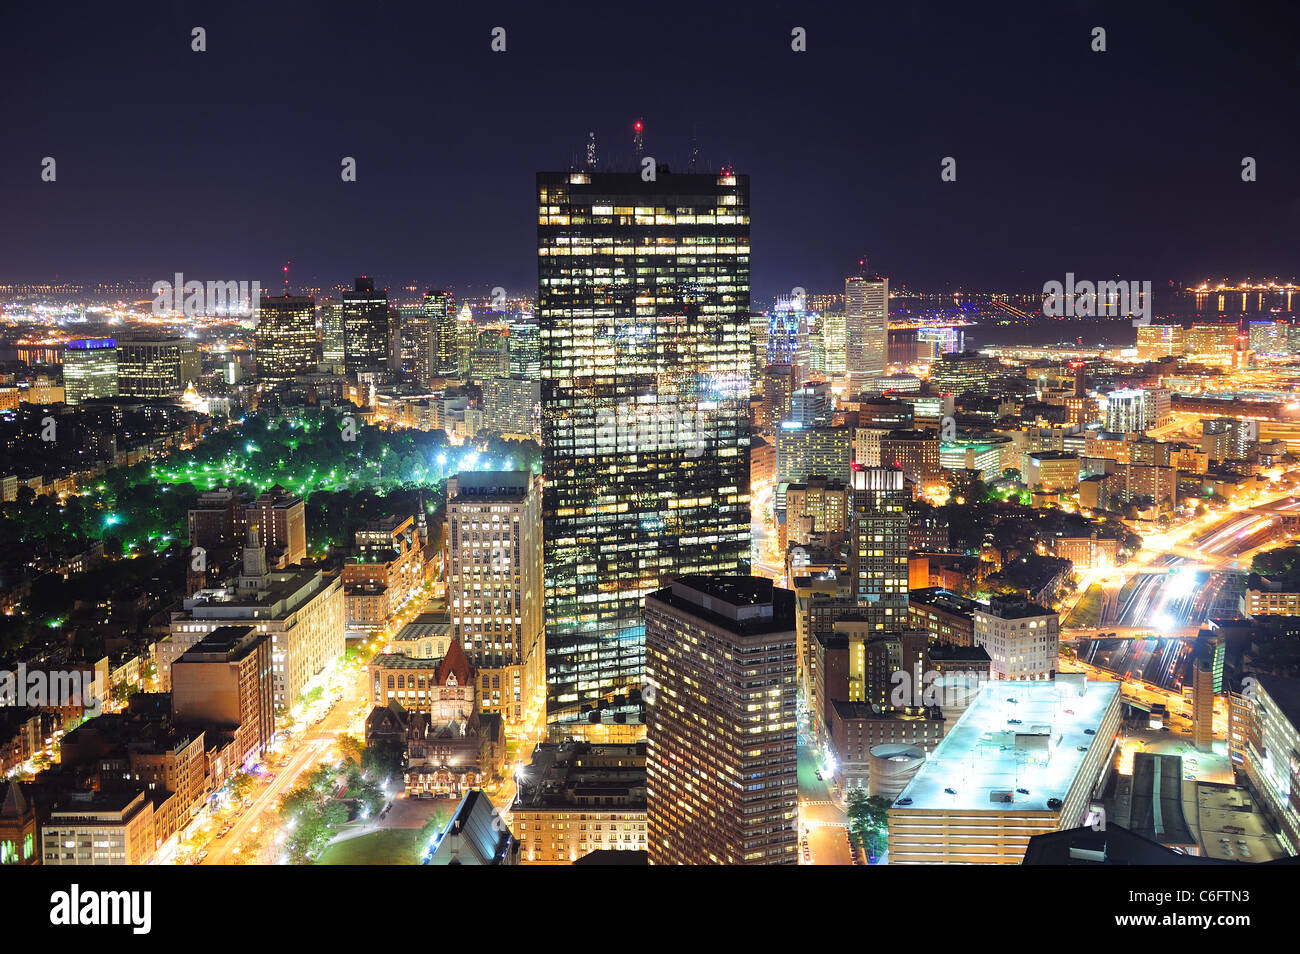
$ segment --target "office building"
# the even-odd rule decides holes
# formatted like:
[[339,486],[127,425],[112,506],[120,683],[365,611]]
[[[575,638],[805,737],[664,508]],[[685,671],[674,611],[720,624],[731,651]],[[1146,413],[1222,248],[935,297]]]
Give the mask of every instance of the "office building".
[[187,386],[198,379],[201,367],[196,342],[181,338],[118,340],[118,394],[124,397],[149,398],[169,398],[179,396]]
[[[1275,675],[1255,675],[1244,678],[1239,692],[1231,696],[1230,752],[1234,766],[1242,769],[1281,828],[1278,837],[1288,845],[1292,855],[1300,854],[1300,808],[1297,804],[1297,778],[1296,755],[1300,747],[1300,680]],[[1198,713],[1194,722],[1212,722],[1213,694],[1205,692],[1204,714]],[[1198,683],[1208,683],[1211,666],[1199,667]],[[1210,751],[1209,746],[1197,745],[1200,751]],[[1203,736],[1213,736],[1205,729]]]
[[867,389],[886,371],[888,347],[888,311],[889,285],[887,277],[852,277],[846,279],[844,316],[846,337],[845,358],[848,393],[853,396]]
[[275,700],[276,706],[293,706],[305,690],[343,653],[345,646],[346,609],[341,578],[311,567],[291,566],[285,571],[268,570],[265,549],[258,541],[256,528],[251,528],[244,552],[243,570],[234,585],[201,590],[183,601],[183,609],[172,613],[169,638],[158,644],[159,679],[169,686],[173,662],[215,628],[230,625],[250,625],[271,636]]
[[923,485],[932,481],[941,473],[939,432],[930,428],[910,430],[896,430],[884,433],[880,438],[880,456],[881,466],[900,469],[906,479]]
[[320,303],[321,331],[321,362],[340,372],[345,366],[346,348],[343,321],[343,311],[341,302],[328,298]]
[[538,173],[538,324],[541,332],[548,707],[553,722],[579,718],[582,705],[640,684],[644,666],[644,630],[639,611],[644,597],[680,574],[748,572],[750,547],[749,480],[749,178],[732,174],[672,174],[663,171],[650,183],[636,173]]
[[905,628],[908,612],[908,516],[905,508],[911,497],[905,489],[903,471],[889,468],[867,468],[855,465],[852,471],[852,544],[850,554],[850,571],[854,580],[854,596],[870,630],[876,632],[895,632]]
[[281,569],[303,562],[307,557],[306,540],[305,506],[302,498],[287,491],[283,486],[275,485],[260,495],[243,509],[243,521],[238,533],[246,538],[248,528],[256,528],[262,545],[266,548],[271,565]]
[[797,758],[795,593],[775,587],[768,580],[751,577],[688,575],[646,598],[647,680],[653,691],[647,734],[647,812],[649,861],[653,864],[763,865],[796,863]]
[[541,435],[540,415],[541,399],[541,387],[536,378],[516,377],[485,377],[481,382],[483,420],[481,429],[507,439],[524,440],[537,440]]
[[1235,324],[1195,324],[1184,331],[1185,348],[1188,358],[1203,364],[1232,365],[1237,352],[1237,328]]
[[1160,325],[1153,324],[1138,327],[1136,333],[1137,359],[1144,361],[1153,361],[1168,357],[1180,357],[1185,350],[1184,329],[1179,325]]
[[515,321],[509,325],[508,338],[509,377],[535,382],[539,382],[541,374],[540,331],[536,322],[529,315],[527,320]]
[[1059,618],[1056,612],[1017,596],[994,596],[988,604],[977,603],[973,609],[974,629],[974,645],[983,647],[990,655],[993,678],[1001,680],[1049,680],[1057,668],[1059,651]]
[[173,721],[178,725],[209,728],[233,735],[235,743],[233,754],[236,763],[242,765],[260,758],[270,744],[274,731],[273,644],[269,634],[257,631],[252,625],[217,627],[171,664],[171,700]]
[[154,805],[143,789],[121,791],[89,792],[73,792],[63,797],[41,828],[42,864],[48,866],[122,865],[141,865],[149,863],[155,852]]
[[960,395],[967,392],[988,393],[992,385],[1004,373],[1001,363],[996,357],[973,351],[964,351],[941,355],[930,367],[929,381],[933,389],[942,394]]
[[908,627],[926,631],[934,643],[963,647],[974,647],[974,612],[978,605],[975,601],[938,587],[910,589],[908,596]]
[[314,298],[286,296],[265,298],[260,301],[254,339],[258,378],[264,382],[271,383],[289,380],[296,376],[315,372],[320,361],[320,346],[316,328],[316,312]]
[[343,294],[341,307],[345,350],[345,368],[349,375],[371,372],[388,372],[392,367],[392,357],[395,327],[391,316],[386,290],[376,291],[373,280],[365,276],[355,279],[353,292]]
[[511,735],[521,731],[527,722],[540,714],[545,691],[545,651],[541,479],[525,471],[461,472],[447,481],[446,596],[452,631],[478,669],[480,709],[501,714]]
[[71,340],[66,343],[63,355],[63,372],[65,400],[69,405],[76,405],[90,399],[116,396],[118,392],[118,355],[115,338]]

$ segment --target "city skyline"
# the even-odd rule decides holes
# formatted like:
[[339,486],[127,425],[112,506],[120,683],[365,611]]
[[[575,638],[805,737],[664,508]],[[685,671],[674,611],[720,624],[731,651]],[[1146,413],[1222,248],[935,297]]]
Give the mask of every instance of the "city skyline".
[[[18,10],[0,43],[11,135],[0,156],[0,560],[0,870],[50,904],[49,925],[128,924],[194,923],[194,887],[164,867],[246,867],[292,866],[242,931],[265,943],[264,923],[304,931],[293,893],[316,866],[846,866],[890,887],[899,915],[975,914],[988,898],[956,881],[1009,865],[1032,887],[1042,866],[1127,867],[1128,876],[1096,878],[1065,907],[1024,896],[1011,913],[1091,936],[1095,925],[1244,926],[1286,889],[1274,868],[1300,865],[1300,146],[1291,114],[1300,98],[1300,7],[1131,6],[1084,0],[1066,6],[794,5],[433,9],[412,5],[146,3],[128,10]],[[430,913],[370,891],[363,922],[396,939],[423,929]],[[942,866],[919,892],[889,877],[901,865]],[[99,892],[118,873],[144,891]]]
[[[23,11],[10,66],[18,76],[35,75],[29,56],[42,56],[41,113],[19,100],[12,116],[26,147],[0,156],[0,204],[15,225],[0,242],[1,280],[144,280],[178,271],[216,277],[269,275],[290,260],[295,288],[364,273],[368,261],[397,279],[515,291],[531,287],[529,193],[533,169],[583,166],[590,131],[601,170],[634,169],[633,122],[644,121],[645,153],[681,172],[696,149],[703,168],[730,166],[754,180],[754,298],[759,302],[803,287],[833,288],[861,257],[897,286],[1034,288],[1069,271],[1099,276],[1135,273],[1157,285],[1209,276],[1292,277],[1296,248],[1295,129],[1274,117],[1300,90],[1300,65],[1281,39],[1295,11],[1273,6],[1278,29],[1262,33],[1208,18],[1104,7],[1047,12],[1025,5],[998,19],[973,10],[921,13],[911,6],[803,13],[763,4],[740,18],[706,7],[693,31],[674,30],[671,18],[646,18],[632,34],[578,9],[562,28],[524,11],[501,10],[491,23],[460,12],[403,12],[370,47],[341,39],[348,8],[258,13],[259,30],[246,30],[246,11],[95,12],[57,26],[38,10]],[[554,73],[577,88],[558,123],[513,94],[522,76],[556,66],[553,50],[583,49],[584,60]],[[345,54],[363,67],[335,75],[333,99],[305,86]],[[438,37],[436,67],[426,75],[413,45]],[[190,23],[210,19],[206,52],[190,50]],[[77,135],[53,124],[76,95]],[[255,80],[234,69],[236,54],[265,64]],[[166,90],[146,82],[151,67],[177,77]],[[739,68],[755,86],[747,99],[728,78]],[[124,110],[158,129],[152,137],[118,118]],[[1105,53],[1089,48],[1096,24],[1108,29]],[[589,89],[576,78],[589,70],[613,81]],[[869,63],[861,90],[843,63]],[[342,158],[357,160],[356,182],[340,181]],[[496,20],[506,28],[506,50],[491,50]],[[795,26],[807,30],[806,53],[790,49]],[[1241,181],[1245,156],[1258,161],[1257,181]],[[956,159],[956,182],[940,179],[944,157]],[[46,156],[58,162],[55,182],[40,180]],[[686,67],[700,61],[720,64],[713,76]],[[1018,82],[1025,67],[1044,73],[1036,84]],[[1208,111],[1221,131],[1196,134]],[[925,46],[897,42],[923,33]]]

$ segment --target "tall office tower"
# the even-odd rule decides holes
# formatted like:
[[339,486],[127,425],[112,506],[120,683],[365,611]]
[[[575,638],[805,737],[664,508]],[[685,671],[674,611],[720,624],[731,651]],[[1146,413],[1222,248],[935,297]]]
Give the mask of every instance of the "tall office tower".
[[1236,324],[1195,324],[1184,330],[1185,353],[1198,363],[1209,364],[1232,365],[1238,350],[1237,329]]
[[531,315],[509,325],[508,353],[509,357],[509,376],[534,381],[540,380],[541,361],[540,356],[540,329]]
[[1108,393],[1106,400],[1105,425],[1107,431],[1121,434],[1145,431],[1148,427],[1147,392],[1142,389],[1121,389]]
[[354,281],[354,291],[343,295],[342,311],[345,351],[345,366],[348,374],[388,370],[391,352],[389,307],[386,290],[376,291],[372,278],[360,277]]
[[152,398],[173,397],[182,393],[190,383],[198,379],[201,368],[196,342],[182,338],[118,340],[118,394],[127,397]]
[[1184,330],[1181,325],[1159,325],[1138,326],[1136,334],[1137,356],[1139,360],[1152,361],[1167,357],[1183,355],[1185,349]]
[[796,387],[794,370],[790,364],[766,365],[762,373],[763,402],[761,407],[760,426],[770,431],[779,428],[782,423],[790,420],[791,398]]
[[115,340],[111,338],[70,340],[66,343],[63,356],[63,372],[66,404],[75,405],[89,399],[115,396],[118,392],[118,357]]
[[901,469],[854,466],[852,470],[853,503],[852,507],[853,539],[850,556],[850,565],[857,602],[865,614],[869,631],[896,632],[906,628],[908,611],[908,515],[905,508],[910,499]]
[[315,371],[320,359],[316,325],[315,303],[313,297],[294,297],[286,296],[263,298],[260,303],[254,338],[258,378],[266,382],[284,381]]
[[402,304],[398,309],[400,318],[400,364],[402,371],[420,382],[427,382],[431,375],[431,362],[433,350],[430,339],[431,325],[423,302]]
[[842,310],[824,312],[820,329],[825,357],[825,373],[832,378],[842,378],[846,371],[846,340],[847,328],[845,315]]
[[644,182],[638,173],[538,173],[539,291],[537,314],[541,334],[547,610],[548,719],[575,719],[582,705],[641,682],[644,665],[643,597],[683,573],[748,573],[750,542],[749,487],[749,188],[747,175],[667,173],[661,169],[656,181]]
[[456,313],[451,293],[444,290],[429,290],[424,297],[424,310],[429,322],[430,367],[434,375],[444,375],[453,376],[456,372],[456,339],[455,330]]
[[343,313],[341,303],[330,299],[322,302],[320,307],[321,321],[322,362],[331,365],[343,366],[345,362],[345,339],[343,325]]
[[1097,416],[1097,403],[1087,396],[1087,384],[1086,369],[1082,360],[1072,364],[1074,375],[1072,394],[1064,399],[1068,414],[1068,423],[1085,427],[1093,422]]
[[480,675],[480,710],[501,713],[506,730],[514,737],[541,714],[545,695],[543,562],[541,500],[541,479],[526,471],[462,472],[447,481],[446,596],[453,636],[458,640]]
[[759,865],[796,864],[797,755],[795,594],[754,576],[687,576],[645,598],[647,683],[653,690],[647,730],[647,846],[650,864]]
[[1248,335],[1249,347],[1252,352],[1259,354],[1289,354],[1287,340],[1287,326],[1285,322],[1270,320],[1253,320],[1248,323]]
[[455,375],[462,379],[468,379],[472,373],[473,355],[478,339],[479,332],[470,303],[464,302],[456,315],[454,327],[455,361]]
[[846,368],[850,395],[858,394],[885,373],[888,345],[888,278],[850,277],[845,284]]
[[495,325],[484,329],[477,337],[470,358],[470,379],[477,383],[487,377],[505,377],[509,375],[510,369],[509,340],[507,328]]
[[768,320],[767,364],[794,364],[803,320],[803,312],[802,299],[795,299],[788,296],[781,296],[777,300]]
[[749,315],[750,335],[750,366],[752,393],[752,397],[761,397],[761,385],[763,369],[767,366],[768,328],[769,324],[768,316],[760,312],[756,312]]

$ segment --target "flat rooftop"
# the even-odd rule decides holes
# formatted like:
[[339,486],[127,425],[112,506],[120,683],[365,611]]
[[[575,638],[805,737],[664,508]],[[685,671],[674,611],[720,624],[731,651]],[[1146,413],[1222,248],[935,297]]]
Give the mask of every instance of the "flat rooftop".
[[[1046,804],[1052,798],[1065,800],[1090,749],[1095,745],[1110,746],[1113,740],[1095,734],[1120,691],[1120,683],[1088,681],[1086,694],[1079,696],[1074,686],[1053,681],[991,681],[986,684],[892,806],[903,810],[1056,812]],[[994,792],[1011,792],[1011,802],[991,800]],[[907,806],[898,804],[903,798],[912,800]]]
[[650,594],[649,598],[739,635],[763,635],[795,629],[795,600],[793,591],[775,587],[769,579],[749,576],[723,576],[688,575],[679,578],[670,586]]

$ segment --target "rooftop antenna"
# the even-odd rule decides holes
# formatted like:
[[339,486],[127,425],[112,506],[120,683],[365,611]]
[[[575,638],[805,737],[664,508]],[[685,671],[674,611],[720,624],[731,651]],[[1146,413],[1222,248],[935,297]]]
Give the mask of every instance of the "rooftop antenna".
[[291,261],[287,261],[283,267],[284,285],[284,293],[285,297],[289,297],[289,266],[291,265]]
[[643,120],[639,118],[634,124],[634,143],[637,167],[639,168],[643,154],[643,135],[644,127]]
[[695,131],[693,128],[692,136],[690,156],[688,168],[688,173],[695,173],[697,164],[698,154],[698,144]]
[[597,163],[596,146],[596,141],[594,131],[589,131],[587,145],[587,154],[586,158],[587,168],[589,172],[594,172]]

